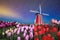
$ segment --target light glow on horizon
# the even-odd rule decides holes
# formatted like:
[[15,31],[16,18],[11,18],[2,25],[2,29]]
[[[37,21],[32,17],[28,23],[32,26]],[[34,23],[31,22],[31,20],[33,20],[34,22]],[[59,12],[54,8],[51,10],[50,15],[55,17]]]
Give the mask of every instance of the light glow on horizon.
[[3,5],[0,5],[0,16],[11,17],[16,18],[20,18],[21,16],[10,8],[7,7]]

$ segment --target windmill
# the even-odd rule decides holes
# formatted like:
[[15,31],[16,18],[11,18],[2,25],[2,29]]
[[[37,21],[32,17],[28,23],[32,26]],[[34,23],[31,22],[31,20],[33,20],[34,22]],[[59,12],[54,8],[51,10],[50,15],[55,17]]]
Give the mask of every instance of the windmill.
[[35,20],[35,22],[34,23],[38,25],[44,24],[42,19],[42,15],[49,16],[48,14],[42,13],[42,9],[40,4],[39,7],[39,11],[33,10],[31,10],[29,11],[34,13],[37,14]]

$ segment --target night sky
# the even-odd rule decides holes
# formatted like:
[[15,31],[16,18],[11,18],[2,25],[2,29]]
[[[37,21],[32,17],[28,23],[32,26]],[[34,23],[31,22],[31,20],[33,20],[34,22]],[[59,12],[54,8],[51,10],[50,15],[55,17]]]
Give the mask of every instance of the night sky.
[[22,23],[29,24],[33,24],[35,19],[35,13],[30,12],[30,10],[39,10],[39,6],[41,3],[42,9],[42,13],[45,13],[50,15],[48,16],[43,16],[43,19],[44,23],[49,23],[52,18],[59,20],[60,20],[60,0],[7,0],[9,1],[6,0],[2,1],[4,0],[0,0],[0,6],[3,5],[10,8],[11,10],[15,11],[14,14],[16,11],[16,15],[17,14],[21,17],[17,18],[19,17],[16,18],[12,17],[14,18],[8,17],[10,18],[6,17],[0,17],[0,20],[7,21],[16,21]]

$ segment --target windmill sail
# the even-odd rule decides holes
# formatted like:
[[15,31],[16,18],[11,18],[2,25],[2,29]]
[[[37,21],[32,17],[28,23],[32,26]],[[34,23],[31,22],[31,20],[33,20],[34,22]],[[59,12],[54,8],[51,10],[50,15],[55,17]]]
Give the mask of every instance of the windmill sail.
[[42,15],[49,16],[49,14],[42,13]]
[[30,12],[39,13],[39,12],[34,10],[30,10]]

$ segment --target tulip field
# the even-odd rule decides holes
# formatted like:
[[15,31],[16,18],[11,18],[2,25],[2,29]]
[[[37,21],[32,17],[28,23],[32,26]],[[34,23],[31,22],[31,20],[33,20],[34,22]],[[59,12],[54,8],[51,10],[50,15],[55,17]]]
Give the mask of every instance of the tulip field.
[[49,28],[49,26],[47,25],[40,25],[42,26],[38,26],[34,27],[34,40],[60,40],[60,31],[58,31],[58,28],[54,26],[55,27]]
[[14,22],[4,22],[0,21],[0,40],[60,40],[60,31],[58,31],[58,27],[55,26],[51,27],[48,25],[36,25],[38,26],[34,25],[24,25]]

